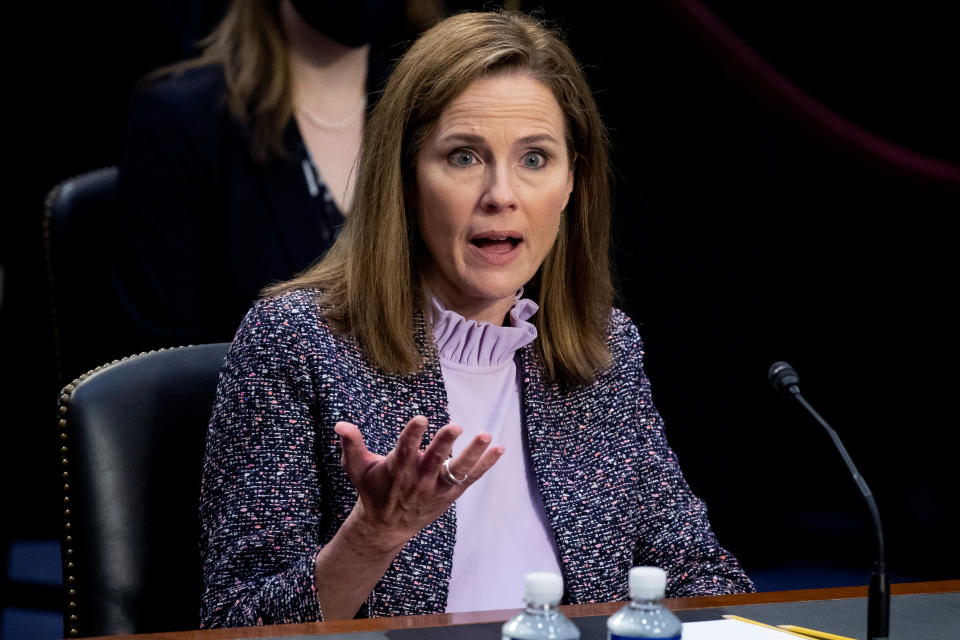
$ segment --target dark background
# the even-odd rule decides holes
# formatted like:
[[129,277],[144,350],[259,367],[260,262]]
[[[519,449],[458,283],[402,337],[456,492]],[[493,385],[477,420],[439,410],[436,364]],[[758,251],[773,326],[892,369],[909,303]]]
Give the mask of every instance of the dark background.
[[[623,306],[636,321],[646,342],[648,373],[670,438],[692,487],[710,506],[714,529],[765,589],[866,583],[873,542],[859,497],[822,429],[767,387],[766,369],[773,360],[787,359],[799,370],[805,395],[837,429],[876,496],[886,526],[889,563],[895,580],[958,578],[954,460],[957,257],[953,221],[960,203],[957,185],[909,174],[822,132],[822,128],[772,96],[767,85],[703,36],[675,0],[651,0],[631,7],[579,2],[521,2],[559,25],[585,67],[612,136],[616,182],[614,259]],[[57,394],[41,227],[43,198],[56,183],[78,173],[120,162],[131,86],[147,71],[178,59],[214,22],[222,2],[16,4],[8,10],[8,31],[25,33],[29,43],[8,51],[6,142],[8,203],[0,223],[2,400],[2,503],[4,539],[57,538],[61,522],[55,433]],[[782,75],[833,112],[888,141],[921,154],[960,165],[956,71],[960,55],[950,3],[705,0],[704,5]],[[446,3],[452,10],[480,3]]]

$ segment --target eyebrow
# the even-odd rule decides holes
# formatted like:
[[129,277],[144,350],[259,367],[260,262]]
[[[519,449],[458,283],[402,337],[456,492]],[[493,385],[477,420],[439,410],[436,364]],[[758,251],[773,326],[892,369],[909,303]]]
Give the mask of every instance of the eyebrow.
[[[481,136],[473,134],[459,133],[454,133],[441,138],[441,142],[446,143],[453,142],[467,144],[481,144],[485,143],[485,139]],[[543,142],[548,142],[556,144],[560,144],[558,140],[553,136],[549,134],[536,134],[521,138],[516,142],[522,145],[533,144]]]

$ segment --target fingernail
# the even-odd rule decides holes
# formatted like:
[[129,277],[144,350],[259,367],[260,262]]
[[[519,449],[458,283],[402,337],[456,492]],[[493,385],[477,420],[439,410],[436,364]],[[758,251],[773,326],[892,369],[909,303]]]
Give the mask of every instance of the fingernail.
[[484,444],[488,444],[491,440],[491,436],[489,434],[484,433],[480,434],[479,434],[478,438],[480,442]]

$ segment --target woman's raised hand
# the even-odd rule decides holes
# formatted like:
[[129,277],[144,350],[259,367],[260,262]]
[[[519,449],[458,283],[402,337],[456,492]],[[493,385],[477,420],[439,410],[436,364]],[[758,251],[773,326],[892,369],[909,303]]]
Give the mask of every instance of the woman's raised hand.
[[408,422],[400,434],[395,448],[386,456],[376,455],[367,450],[359,430],[354,424],[338,422],[334,429],[341,439],[342,456],[341,464],[358,491],[359,498],[353,509],[332,539],[318,552],[315,562],[315,581],[317,597],[326,620],[348,619],[353,617],[406,542],[438,517],[474,482],[481,477],[502,455],[503,447],[490,447],[491,437],[481,433],[455,458],[446,465],[454,442],[462,431],[460,427],[448,425],[439,430],[427,447],[421,451],[420,444],[428,425],[426,417],[418,416]]
[[[342,455],[341,464],[359,493],[359,499],[352,515],[369,528],[370,543],[383,548],[397,550],[424,527],[436,520],[470,485],[481,477],[500,457],[505,449],[499,446],[489,448],[491,436],[484,433],[477,435],[463,451],[446,465],[455,440],[463,432],[460,427],[449,424],[440,429],[423,451],[419,447],[429,422],[424,416],[416,416],[408,422],[400,434],[395,447],[386,457],[368,452],[358,427],[350,423],[340,422],[335,425],[335,431],[341,438]],[[464,479],[461,484],[453,481]]]

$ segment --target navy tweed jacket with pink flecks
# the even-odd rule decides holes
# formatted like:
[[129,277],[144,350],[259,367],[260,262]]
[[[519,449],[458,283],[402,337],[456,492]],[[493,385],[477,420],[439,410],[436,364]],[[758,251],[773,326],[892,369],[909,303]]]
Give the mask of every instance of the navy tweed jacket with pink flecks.
[[[315,593],[313,561],[317,552],[334,534],[356,501],[356,493],[340,465],[340,451],[333,425],[342,419],[359,425],[369,450],[385,455],[392,449],[401,428],[417,413],[429,417],[428,439],[449,420],[440,366],[421,318],[414,329],[426,363],[417,374],[405,377],[384,374],[371,366],[354,340],[332,333],[319,316],[315,292],[298,291],[260,302],[246,315],[223,366],[208,434],[201,500],[205,588],[201,616],[204,627],[313,621],[322,617]],[[643,353],[638,331],[624,313],[614,309],[608,326],[613,362],[590,386],[564,390],[544,377],[530,344],[520,351],[523,416],[529,458],[557,546],[569,603],[625,600],[628,569],[635,565],[657,565],[666,569],[668,597],[753,591],[753,586],[735,558],[719,545],[709,525],[705,505],[691,492],[668,445],[641,366]],[[367,599],[364,613],[371,616],[441,613],[445,609],[456,531],[455,505],[406,545]]]

